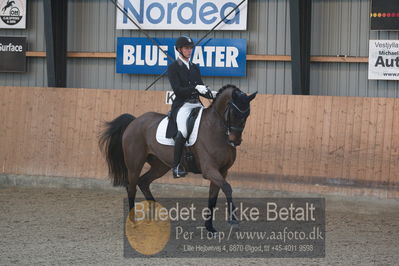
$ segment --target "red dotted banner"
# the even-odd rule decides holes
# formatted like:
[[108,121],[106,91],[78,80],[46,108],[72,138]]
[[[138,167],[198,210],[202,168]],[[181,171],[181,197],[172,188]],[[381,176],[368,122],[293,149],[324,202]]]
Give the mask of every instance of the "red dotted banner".
[[370,29],[373,30],[395,30],[395,31],[399,30],[399,0],[372,0],[371,6],[370,19]]
[[384,12],[383,13],[379,12],[380,13],[375,12],[374,13],[370,13],[370,17],[379,18],[399,18],[399,12],[392,12],[388,13]]

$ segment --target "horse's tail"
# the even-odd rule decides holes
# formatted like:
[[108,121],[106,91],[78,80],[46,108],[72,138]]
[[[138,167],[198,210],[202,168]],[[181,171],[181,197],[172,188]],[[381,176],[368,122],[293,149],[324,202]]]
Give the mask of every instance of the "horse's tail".
[[109,175],[113,182],[113,186],[127,186],[128,182],[128,173],[126,165],[124,160],[124,156],[122,144],[122,138],[123,134],[127,127],[135,118],[135,117],[129,114],[123,114],[109,122],[104,122],[104,129],[101,133],[99,139],[99,144],[100,148],[104,154],[108,165]]

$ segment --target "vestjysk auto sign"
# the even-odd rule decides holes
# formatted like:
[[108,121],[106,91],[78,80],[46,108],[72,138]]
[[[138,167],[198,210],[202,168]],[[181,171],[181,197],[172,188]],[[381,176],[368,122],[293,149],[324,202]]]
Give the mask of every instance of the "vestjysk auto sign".
[[[220,0],[216,1],[204,0],[118,0],[119,7],[126,11],[129,17],[139,25],[142,29],[163,30],[208,30],[212,28],[224,18],[231,11],[238,6],[241,0]],[[230,16],[215,29],[217,30],[246,30],[247,16],[247,1],[246,1],[235,10]],[[119,10],[117,12],[117,29],[138,29],[129,19],[129,18]]]
[[369,40],[369,74],[368,78],[371,80],[399,80],[399,40]]
[[[201,74],[205,76],[246,76],[246,39],[206,39],[199,45],[195,47],[192,53],[192,62],[199,65]],[[117,41],[117,48],[116,69],[117,73],[146,74],[162,74],[167,68],[168,64],[172,63],[168,57],[155,45],[149,40],[145,38],[139,38],[119,37]],[[174,59],[178,58],[178,54],[175,48],[175,38],[161,38],[156,40],[164,51]]]

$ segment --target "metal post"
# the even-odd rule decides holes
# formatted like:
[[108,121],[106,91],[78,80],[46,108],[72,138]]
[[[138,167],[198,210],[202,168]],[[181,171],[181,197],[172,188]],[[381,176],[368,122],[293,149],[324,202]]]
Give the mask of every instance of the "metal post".
[[66,87],[66,61],[67,39],[67,0],[43,0],[44,10],[44,21],[46,45],[48,87]]
[[291,48],[292,81],[292,93],[299,95],[309,95],[310,91],[309,89],[310,71],[310,48],[311,26],[311,0],[290,0],[290,4]]

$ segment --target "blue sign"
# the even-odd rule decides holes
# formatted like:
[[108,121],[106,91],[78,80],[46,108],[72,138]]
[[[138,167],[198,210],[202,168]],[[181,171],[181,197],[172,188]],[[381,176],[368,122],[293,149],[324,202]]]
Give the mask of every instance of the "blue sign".
[[[171,58],[166,55],[152,42],[146,38],[119,37],[117,41],[116,73],[145,74],[160,74],[166,71],[168,65],[179,56],[174,46],[176,39],[172,38],[157,38],[155,40],[159,45]],[[199,65],[202,76],[246,76],[246,39],[206,39],[193,49],[191,61]],[[197,41],[193,39],[194,43]]]

